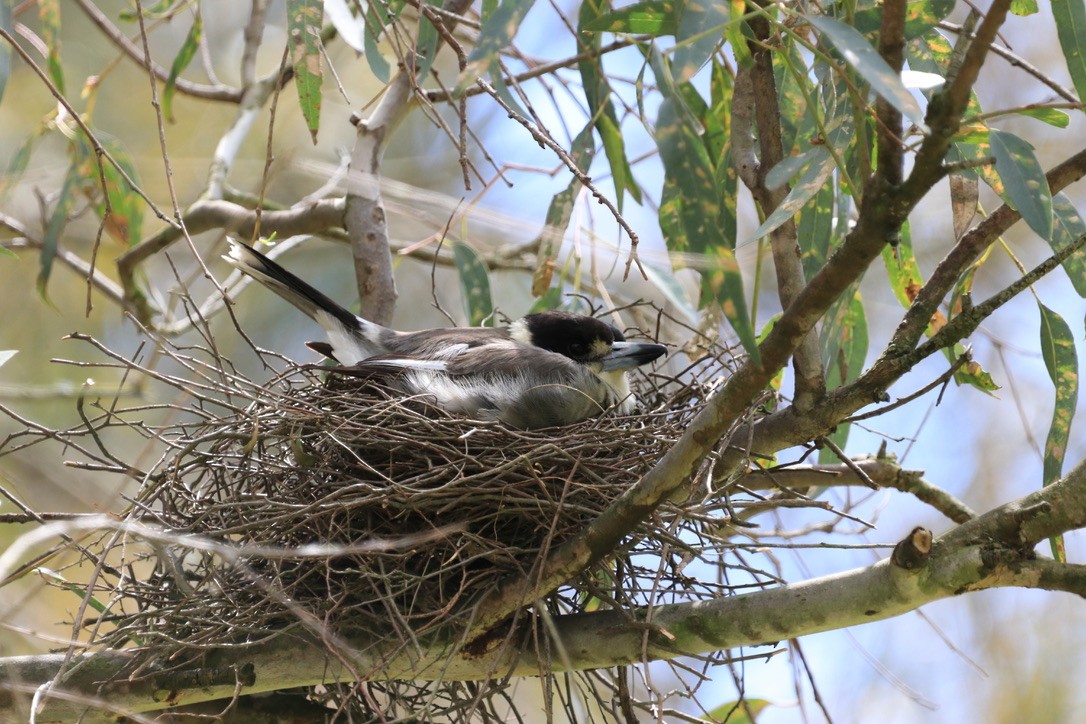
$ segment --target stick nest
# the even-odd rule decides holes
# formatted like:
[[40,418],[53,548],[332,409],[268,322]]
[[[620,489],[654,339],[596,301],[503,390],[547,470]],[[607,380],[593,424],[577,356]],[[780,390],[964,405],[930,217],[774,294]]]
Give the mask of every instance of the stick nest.
[[[139,641],[158,639],[202,647],[257,638],[298,618],[299,610],[340,631],[389,634],[390,627],[406,638],[469,615],[473,604],[509,576],[529,576],[545,554],[577,534],[648,471],[674,443],[726,373],[720,356],[705,359],[684,382],[638,380],[642,412],[624,417],[608,414],[574,425],[526,432],[452,417],[420,400],[409,400],[373,384],[304,370],[285,377],[235,414],[175,430],[174,455],[138,498],[134,519],[168,530],[180,539],[208,542],[188,549],[157,549],[158,562],[152,575],[128,579],[124,595],[139,602],[142,615],[129,616],[113,634]],[[616,594],[600,582],[614,577],[614,561],[585,573],[560,595],[567,603]],[[630,556],[662,529],[659,517],[642,526],[619,556]]]

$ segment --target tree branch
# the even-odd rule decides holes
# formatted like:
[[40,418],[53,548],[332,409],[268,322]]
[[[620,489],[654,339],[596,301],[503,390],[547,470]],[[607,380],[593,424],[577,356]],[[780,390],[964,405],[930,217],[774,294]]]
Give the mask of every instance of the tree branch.
[[[422,650],[388,652],[370,637],[347,640],[352,668],[373,679],[474,680],[501,675],[538,676],[543,656],[550,671],[597,668],[721,652],[743,646],[761,646],[805,635],[894,617],[944,598],[995,587],[1021,586],[1083,593],[1086,569],[1036,559],[1031,546],[1050,536],[1086,527],[1086,464],[1080,464],[1061,481],[966,522],[936,540],[928,553],[925,545],[907,567],[890,557],[871,566],[760,591],[698,602],[654,606],[651,610],[607,611],[552,617],[552,631],[567,656],[556,659],[527,646],[506,645],[507,631],[497,631],[458,651],[443,642]],[[138,652],[107,651],[74,656],[56,691],[65,698],[46,696],[38,722],[75,720],[86,707],[72,702],[87,696],[110,702],[112,711],[148,712],[178,705],[338,680],[350,680],[347,665],[326,650],[327,642],[294,631],[254,646],[210,651],[202,668],[185,670],[148,670],[123,678],[141,660]],[[0,658],[0,713],[26,713],[26,695],[59,673],[64,654]],[[105,721],[106,714],[97,714],[81,721]],[[915,530],[903,543],[916,539]]]

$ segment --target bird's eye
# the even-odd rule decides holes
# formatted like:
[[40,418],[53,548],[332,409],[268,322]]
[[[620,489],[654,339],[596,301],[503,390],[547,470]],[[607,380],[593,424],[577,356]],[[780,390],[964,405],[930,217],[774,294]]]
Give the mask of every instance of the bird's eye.
[[578,356],[582,356],[586,354],[588,350],[587,345],[582,343],[574,342],[569,345],[569,351],[571,355]]

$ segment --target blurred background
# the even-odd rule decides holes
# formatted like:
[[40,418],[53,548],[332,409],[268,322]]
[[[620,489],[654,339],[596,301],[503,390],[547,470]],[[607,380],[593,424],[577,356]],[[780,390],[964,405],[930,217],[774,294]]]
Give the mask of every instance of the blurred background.
[[[822,721],[827,711],[834,722],[1075,721],[1086,704],[1078,674],[1086,667],[1086,606],[1068,594],[1001,590],[965,595],[892,620],[804,638],[799,644],[806,659],[792,653],[721,670],[697,695],[707,709],[739,696],[733,674],[741,675],[744,695],[771,701],[759,722]],[[1041,451],[1052,415],[1053,388],[1039,353],[1037,302],[1025,292],[993,316],[970,341],[975,357],[1002,388],[993,395],[954,385],[851,431],[849,454],[875,453],[884,440],[906,468],[925,470],[926,478],[982,512],[1041,486]],[[399,128],[386,153],[384,187],[392,237],[403,246],[439,234],[459,205],[469,209],[449,232],[484,252],[529,241],[539,233],[550,198],[569,183],[558,162],[486,97],[467,103],[473,129],[510,184],[484,170],[492,184],[465,191],[455,148],[419,111]],[[153,399],[154,385],[138,387],[107,370],[93,369],[94,391],[86,391],[87,369],[50,360],[102,360],[89,344],[64,338],[82,332],[126,356],[139,354],[142,333],[96,292],[88,314],[86,281],[65,268],[54,269],[44,299],[37,289],[38,253],[20,250],[14,258],[0,255],[0,350],[18,350],[0,369],[0,402],[23,418],[51,427],[74,425],[77,395]],[[115,51],[74,4],[62,3],[61,44],[69,98],[92,75],[97,76],[94,127],[124,143],[144,190],[168,214],[172,208],[147,75]],[[349,114],[369,104],[382,89],[364,60],[340,41],[327,48],[346,97],[326,80],[320,134],[314,146],[293,97],[279,105],[267,197],[290,203],[323,187],[355,140]],[[36,511],[116,511],[133,489],[129,480],[65,467],[59,447],[38,446],[0,460],[0,482]],[[236,109],[178,94],[165,140],[175,193],[182,208],[193,202],[206,186],[209,159]],[[656,284],[622,275],[628,243],[604,210],[581,193],[564,253],[605,280],[616,304],[645,299],[677,307]],[[28,581],[0,590],[0,656],[48,651],[71,633],[57,622],[68,619],[79,597]],[[916,500],[893,491],[829,492],[832,500],[878,525],[873,531],[839,521],[830,542],[893,544],[918,524],[942,533],[952,524]],[[433,300],[459,320],[465,320],[454,270],[398,257],[395,276],[401,293],[393,326],[411,329],[446,325]],[[0,200],[0,211],[40,231],[69,165],[66,141],[54,131],[37,139],[26,170]],[[642,237],[641,257],[668,268],[656,215],[662,172],[649,131],[631,115],[623,123],[624,139],[646,202],[625,201],[623,214]],[[312,361],[302,343],[319,335],[308,320],[262,290],[250,288],[237,300],[236,313],[254,342],[298,360]],[[6,168],[57,105],[40,80],[17,59],[0,106],[0,168]],[[203,3],[206,58],[223,83],[236,82],[248,3]],[[1038,14],[1009,21],[1002,37],[1014,52],[1065,85],[1070,85],[1046,2]],[[344,245],[315,239],[280,261],[344,303],[356,297]],[[948,189],[943,183],[911,218],[913,246],[922,270],[929,273],[953,242]],[[527,55],[548,60],[572,54],[573,44],[557,13],[576,16],[576,2],[533,7],[517,38]],[[992,58],[976,87],[985,110],[1051,100],[1046,89],[1003,60]],[[1031,140],[1046,169],[1082,147],[1086,134],[1082,112],[1072,112],[1070,127],[1060,130],[1029,119],[994,120],[992,125]],[[867,550],[773,551],[789,581],[869,565],[888,552]],[[185,242],[151,261],[146,273],[158,288],[185,291],[199,301],[212,292]],[[870,336],[869,363],[885,343],[902,315],[877,261],[862,284]],[[1071,324],[1080,360],[1086,358],[1082,325],[1086,307],[1060,270],[1036,285],[1036,295]],[[559,90],[527,85],[535,107],[557,137],[564,125],[575,133],[584,123],[583,112]],[[254,192],[265,170],[266,110],[230,175],[231,186]],[[504,314],[516,318],[532,306],[529,272],[494,270],[493,300]],[[211,323],[219,350],[253,378],[268,374],[225,315]],[[168,67],[192,25],[190,11],[153,28],[155,59]],[[283,2],[272,2],[258,66],[263,74],[278,64],[286,34]],[[976,279],[975,299],[985,299],[1019,274],[1007,255],[997,248]],[[87,259],[95,243],[97,219],[88,211],[66,228],[62,247]],[[1027,268],[1051,254],[1047,245],[1019,223],[1004,239]],[[941,355],[928,360],[890,391],[895,399],[918,389],[947,369]],[[633,85],[643,58],[631,49],[607,56],[606,70]],[[213,272],[225,279],[219,234],[194,239]],[[104,237],[96,262],[111,277],[122,246]],[[1086,435],[1078,420],[1066,458],[1066,470],[1086,456]],[[794,528],[826,522],[817,513],[796,513],[766,524]],[[749,289],[760,246],[750,242],[738,248]],[[601,152],[590,174],[606,194],[615,194]],[[749,197],[743,196],[740,240],[758,225]],[[762,323],[780,308],[764,284],[758,315]],[[7,547],[30,527],[0,526],[0,546]],[[1083,535],[1068,536],[1068,560],[1083,560]],[[1081,183],[1065,191],[1081,211],[1086,195]],[[0,416],[0,435],[20,431],[19,422]],[[164,222],[145,214],[143,236],[156,232]],[[184,76],[207,82],[199,58]],[[111,19],[129,3],[98,3]],[[1000,202],[982,187],[981,204],[991,211]],[[15,19],[36,28],[33,11]],[[651,124],[657,109],[648,102],[644,119]],[[673,705],[698,715],[696,706],[678,701]],[[444,59],[447,83],[457,71]],[[150,448],[130,451],[136,457],[155,454]]]

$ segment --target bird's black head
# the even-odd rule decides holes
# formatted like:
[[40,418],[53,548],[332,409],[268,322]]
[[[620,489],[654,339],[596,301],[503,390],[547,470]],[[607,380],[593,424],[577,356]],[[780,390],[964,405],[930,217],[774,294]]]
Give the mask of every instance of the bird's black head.
[[625,337],[617,328],[596,318],[560,311],[551,311],[527,315],[512,326],[511,335],[516,341],[532,345],[567,357],[580,362],[600,360],[610,353],[615,342],[625,342]]

